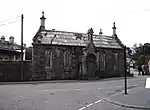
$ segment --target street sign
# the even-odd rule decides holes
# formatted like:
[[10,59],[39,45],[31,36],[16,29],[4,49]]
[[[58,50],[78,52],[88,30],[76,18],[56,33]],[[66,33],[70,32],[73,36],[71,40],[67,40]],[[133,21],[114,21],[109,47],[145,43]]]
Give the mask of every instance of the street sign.
[[150,78],[147,78],[146,81],[145,89],[146,88],[150,89]]

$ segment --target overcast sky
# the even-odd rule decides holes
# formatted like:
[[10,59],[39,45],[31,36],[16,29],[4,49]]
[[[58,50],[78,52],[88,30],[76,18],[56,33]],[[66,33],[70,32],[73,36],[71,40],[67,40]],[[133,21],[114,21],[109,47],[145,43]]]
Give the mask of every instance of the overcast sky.
[[[86,33],[89,28],[92,27],[94,31],[94,34],[98,34],[100,29],[102,29],[104,35],[112,35],[112,29],[113,23],[115,20],[117,29],[117,34],[120,39],[125,45],[129,46],[133,46],[134,43],[143,43],[150,42],[149,37],[150,39],[150,0],[1,0],[0,13],[1,14],[0,21],[0,25],[4,23],[8,25],[0,26],[0,36],[4,35],[6,40],[8,40],[10,35],[15,37],[15,42],[20,43],[21,27],[20,17],[19,16],[24,15],[24,42],[29,46],[31,45],[33,36],[35,35],[39,28],[40,24],[40,18],[43,10],[46,18],[46,29],[51,30],[49,29],[54,29],[62,31],[81,32]],[[10,22],[17,21],[19,22],[8,24]]]

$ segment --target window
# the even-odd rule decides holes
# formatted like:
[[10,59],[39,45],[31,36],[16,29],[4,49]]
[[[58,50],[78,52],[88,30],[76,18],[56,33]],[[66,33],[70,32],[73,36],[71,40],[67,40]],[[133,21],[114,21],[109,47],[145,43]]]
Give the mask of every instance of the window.
[[53,54],[51,50],[46,50],[45,53],[45,60],[46,66],[49,66],[51,70],[52,68],[52,60]]
[[99,57],[99,61],[100,71],[103,70],[105,70],[106,62],[106,54],[104,52],[100,52]]
[[67,49],[64,53],[64,67],[65,69],[69,69],[70,67],[70,59],[71,61],[70,57],[70,53]]
[[119,63],[119,55],[116,51],[114,54],[115,60],[114,65],[114,69],[115,71],[118,67],[119,65],[118,61]]

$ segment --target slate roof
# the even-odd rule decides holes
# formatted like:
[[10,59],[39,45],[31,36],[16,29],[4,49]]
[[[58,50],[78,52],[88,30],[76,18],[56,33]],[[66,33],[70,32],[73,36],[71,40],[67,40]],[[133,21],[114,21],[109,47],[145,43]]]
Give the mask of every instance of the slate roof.
[[[89,42],[88,39],[88,34],[84,33],[68,32],[64,31],[48,30],[39,30],[33,39],[34,42],[38,37],[39,35],[41,38],[41,40],[40,40],[42,44],[53,44],[62,45],[79,46],[87,46]],[[117,36],[113,36],[99,35],[93,35],[93,42],[95,46],[96,47],[113,48],[123,48],[123,45]]]
[[21,48],[22,47],[18,44],[14,43],[12,44],[8,42],[10,41],[5,41],[2,43],[1,39],[0,42],[0,50],[4,50],[9,51],[20,52],[16,50],[20,50]]

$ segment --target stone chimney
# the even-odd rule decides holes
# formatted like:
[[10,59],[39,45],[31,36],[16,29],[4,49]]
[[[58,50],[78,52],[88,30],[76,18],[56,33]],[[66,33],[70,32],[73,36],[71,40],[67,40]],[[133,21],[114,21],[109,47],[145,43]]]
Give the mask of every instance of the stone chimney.
[[1,42],[4,43],[5,41],[5,37],[3,36],[1,36]]
[[10,44],[14,44],[14,37],[12,36],[9,37],[9,42]]
[[45,20],[46,18],[44,16],[44,12],[42,12],[42,17],[40,18],[41,20],[41,24],[40,28],[43,29],[45,29]]

